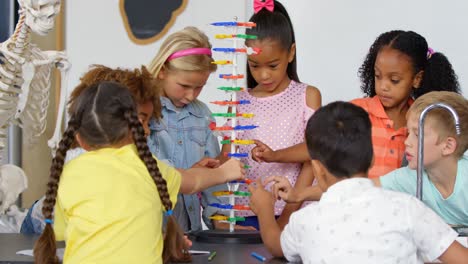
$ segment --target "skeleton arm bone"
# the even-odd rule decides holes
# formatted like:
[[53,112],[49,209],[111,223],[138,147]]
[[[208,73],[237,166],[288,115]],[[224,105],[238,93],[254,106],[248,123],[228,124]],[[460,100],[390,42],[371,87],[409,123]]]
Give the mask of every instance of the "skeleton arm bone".
[[48,55],[54,59],[54,65],[57,67],[61,74],[60,99],[57,116],[56,126],[55,127],[53,137],[48,141],[48,145],[51,149],[53,157],[57,149],[61,134],[62,123],[64,118],[64,114],[66,110],[67,91],[66,86],[67,81],[68,77],[68,73],[71,65],[69,62],[67,57],[64,52],[47,51]]
[[32,62],[35,66],[39,66],[49,64],[52,66],[57,67],[58,70],[63,71],[68,71],[71,65],[68,60],[68,58],[64,51],[43,51],[42,52],[47,58],[48,59],[38,60],[33,60]]

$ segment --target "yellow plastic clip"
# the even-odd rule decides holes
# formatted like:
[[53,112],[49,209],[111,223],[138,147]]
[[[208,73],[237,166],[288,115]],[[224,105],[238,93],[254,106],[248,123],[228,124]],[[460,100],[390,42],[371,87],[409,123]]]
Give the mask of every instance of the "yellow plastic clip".
[[233,141],[234,144],[243,145],[248,145],[256,143],[252,140],[245,140],[237,139]]
[[220,39],[233,38],[233,35],[231,34],[216,34],[215,37],[216,39]]
[[213,220],[228,220],[228,217],[223,215],[215,215],[208,217]]
[[212,64],[223,65],[232,64],[232,61],[228,60],[219,60],[211,62]]
[[242,115],[241,113],[242,117],[246,118],[250,118],[254,117],[254,114],[252,113],[242,113]]

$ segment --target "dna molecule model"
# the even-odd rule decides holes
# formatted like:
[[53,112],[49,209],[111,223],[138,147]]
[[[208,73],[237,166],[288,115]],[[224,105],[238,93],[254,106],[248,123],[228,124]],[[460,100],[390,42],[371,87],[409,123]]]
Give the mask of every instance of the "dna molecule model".
[[[237,22],[235,17],[234,21],[224,22],[215,22],[210,25],[230,31],[229,33],[215,34],[215,38],[231,44],[227,47],[214,47],[213,51],[223,58],[212,62],[219,65],[222,72],[217,76],[227,84],[216,89],[229,94],[230,98],[229,100],[214,101],[210,103],[220,106],[226,106],[226,112],[219,112],[211,114],[215,118],[220,118],[225,120],[228,125],[218,126],[214,122],[210,126],[211,130],[224,134],[221,144],[231,144],[230,152],[223,154],[231,158],[246,158],[250,154],[238,152],[237,146],[241,145],[254,144],[254,141],[250,139],[239,139],[238,135],[244,131],[254,129],[258,127],[252,124],[246,125],[239,125],[238,119],[248,119],[253,117],[254,113],[240,113],[237,108],[239,105],[251,103],[247,100],[237,100],[237,92],[245,91],[246,88],[240,86],[246,75],[239,73],[238,61],[239,57],[253,54],[258,54],[261,50],[246,47],[244,41],[247,39],[256,39],[257,37],[253,35],[248,35],[238,32],[250,27],[256,27],[255,23],[249,22]],[[213,215],[210,219],[229,223],[229,232],[234,232],[235,222],[245,221],[244,217],[238,216],[239,212],[250,210],[249,206],[245,205],[236,204],[236,198],[251,196],[249,192],[239,191],[240,184],[248,185],[252,181],[246,178],[246,180],[227,183],[228,189],[224,191],[213,192],[213,195],[228,201],[222,204],[214,203],[209,205],[216,208],[220,211],[226,213],[226,215]]]

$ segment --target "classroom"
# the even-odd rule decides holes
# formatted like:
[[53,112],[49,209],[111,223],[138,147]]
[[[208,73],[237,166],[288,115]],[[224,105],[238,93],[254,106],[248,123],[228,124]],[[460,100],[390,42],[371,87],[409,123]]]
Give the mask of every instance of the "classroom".
[[[117,143],[133,147],[118,155],[133,155],[149,180],[155,198],[149,202],[163,213],[150,215],[158,228],[173,218],[180,228],[173,238],[185,247],[179,255],[162,249],[170,231],[155,228],[157,259],[150,263],[164,263],[168,258],[191,257],[192,263],[259,263],[284,263],[295,260],[320,261],[320,254],[310,255],[292,250],[283,243],[294,241],[292,219],[302,225],[299,212],[310,206],[320,208],[324,195],[339,187],[322,185],[355,176],[336,174],[309,143],[309,124],[325,112],[357,105],[369,113],[373,153],[365,171],[353,171],[380,189],[408,193],[431,211],[440,225],[439,216],[451,229],[430,231],[447,232],[445,240],[456,241],[455,250],[448,241],[426,243],[445,249],[437,253],[426,251],[413,260],[403,259],[402,263],[431,263],[440,258],[468,263],[468,212],[467,205],[468,159],[463,101],[468,97],[468,57],[466,50],[468,43],[466,11],[468,3],[462,0],[327,1],[293,0],[174,0],[169,3],[159,0],[80,0],[1,0],[0,5],[0,77],[1,99],[0,161],[0,263],[33,262],[34,257],[17,254],[20,250],[32,249],[45,225],[56,232],[55,236],[75,243],[65,251],[65,261],[84,263],[87,258],[73,260],[72,254],[83,246],[77,225],[73,238],[66,228],[71,214],[63,197],[83,197],[84,193],[76,189],[64,195],[66,181],[59,181],[60,174],[70,178],[72,168],[95,175],[98,170],[78,163],[95,151],[114,149],[113,142],[100,143],[111,131],[119,136],[113,120],[101,123],[96,108],[82,107],[88,95],[90,104],[97,107],[101,81],[105,90],[118,90],[124,95],[131,94],[131,106],[141,124],[129,125],[127,139]],[[445,103],[439,117],[451,121],[423,133],[431,140],[434,131],[456,131],[454,135],[441,132],[447,138],[447,147],[442,150],[440,135],[432,146],[424,144],[424,149],[441,148],[445,169],[430,169],[426,161],[419,163],[418,131],[424,106]],[[124,208],[133,198],[105,196],[104,211],[112,217],[115,212],[138,213]],[[90,110],[97,123],[88,136],[100,139],[91,144],[84,136],[85,117]],[[380,65],[393,59],[412,68],[401,75]],[[105,189],[127,191],[116,179],[109,183],[86,176],[91,181]],[[348,260],[375,263],[386,258],[371,259],[379,250],[369,249],[366,254]],[[403,86],[412,81],[404,100],[390,90]],[[29,234],[22,232],[25,220],[37,217],[44,219],[42,223],[31,222]],[[88,254],[88,261],[114,250],[116,246]],[[284,22],[268,19],[270,13],[281,12],[285,8]],[[324,252],[323,263],[340,263],[340,256],[331,256]],[[31,210],[38,200],[45,203],[50,217],[44,216],[44,209]],[[274,198],[271,214],[263,188]],[[102,111],[113,110],[110,100],[103,99]],[[403,174],[411,175],[416,179],[403,187]],[[312,247],[315,251],[336,252],[325,246]],[[426,122],[434,123],[432,114],[441,110],[427,112]],[[413,55],[422,49],[424,53],[423,63]],[[440,91],[456,94],[438,100]],[[261,226],[278,230],[264,235]],[[217,48],[238,48],[235,52],[217,51]],[[240,25],[257,19],[256,27]],[[65,215],[54,216],[53,211],[62,208]],[[430,151],[424,155],[433,159],[440,158]],[[124,232],[138,232],[135,224]],[[68,144],[65,136],[73,124]],[[237,26],[221,24],[225,22],[239,22]],[[185,58],[204,57],[196,62]],[[132,246],[141,249],[141,240]],[[374,112],[382,110],[384,119]],[[114,160],[120,167],[128,164]],[[393,52],[398,56],[384,58]],[[442,204],[448,208],[433,209]],[[58,249],[66,247],[59,241]],[[208,178],[211,174],[223,177]],[[344,105],[335,102],[351,102]]]

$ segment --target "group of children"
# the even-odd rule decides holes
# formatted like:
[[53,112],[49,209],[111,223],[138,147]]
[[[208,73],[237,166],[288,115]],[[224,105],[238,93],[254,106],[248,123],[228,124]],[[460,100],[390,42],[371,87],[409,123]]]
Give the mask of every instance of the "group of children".
[[[316,263],[362,262],[375,263],[419,262],[439,258],[443,261],[457,263],[467,259],[468,250],[454,241],[457,235],[447,224],[468,225],[468,193],[462,189],[467,183],[468,160],[462,157],[468,146],[468,101],[461,96],[456,76],[446,57],[442,53],[432,51],[423,37],[412,31],[390,31],[379,36],[371,47],[359,72],[366,97],[348,102],[337,102],[321,107],[321,92],[315,87],[300,82],[296,70],[296,43],[292,23],[285,8],[275,0],[273,10],[261,8],[249,19],[257,25],[246,32],[258,38],[245,41],[246,46],[261,49],[260,53],[247,56],[247,90],[239,93],[237,98],[249,100],[251,104],[239,106],[237,111],[256,114],[249,122],[260,127],[240,134],[238,139],[256,139],[256,146],[239,146],[239,151],[250,153],[252,157],[240,160],[226,159],[223,153],[230,150],[227,144],[220,150],[218,139],[208,127],[212,119],[210,109],[197,98],[211,73],[216,70],[207,36],[196,28],[188,27],[167,37],[150,65],[133,70],[113,69],[98,65],[85,74],[72,94],[69,106],[69,123],[53,161],[46,196],[33,206],[23,224],[22,232],[43,232],[34,248],[36,263],[55,263],[55,239],[64,239],[66,243],[64,263],[155,263],[190,260],[187,252],[190,242],[183,237],[184,232],[201,230],[201,219],[211,228],[225,229],[228,225],[208,219],[218,211],[207,204],[218,202],[211,192],[225,188],[222,183],[246,177],[257,182],[249,186],[252,196],[239,202],[251,205],[253,213],[246,213],[246,222],[238,222],[236,229],[260,230],[264,243],[273,255]],[[443,101],[456,110],[461,120],[461,135],[456,135],[452,117],[441,109],[429,112],[425,128],[425,165],[423,203],[410,196],[385,189],[415,194],[418,127],[417,117],[426,106]],[[298,211],[305,200],[320,200]]]

